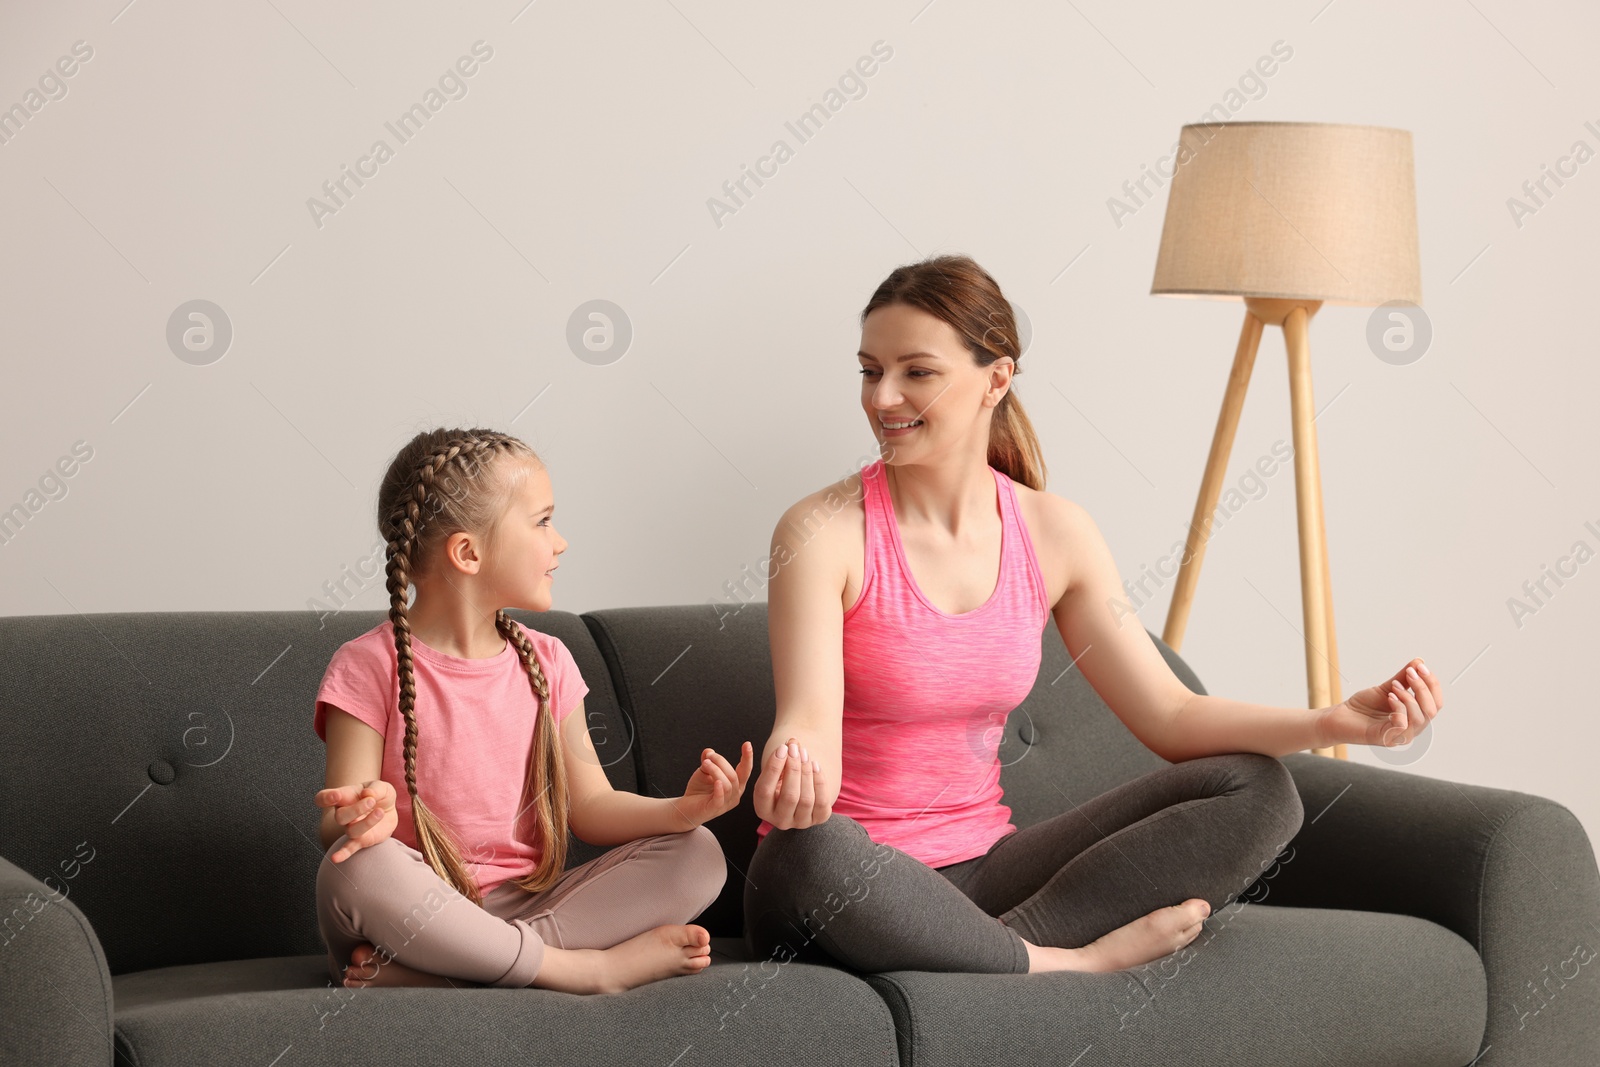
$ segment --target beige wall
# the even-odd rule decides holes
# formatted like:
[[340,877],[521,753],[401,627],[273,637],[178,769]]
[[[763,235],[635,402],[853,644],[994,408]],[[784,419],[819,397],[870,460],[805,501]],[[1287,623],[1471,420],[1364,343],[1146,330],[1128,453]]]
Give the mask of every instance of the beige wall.
[[[1546,794],[1600,830],[1592,669],[1600,598],[1600,479],[1595,478],[1595,248],[1600,160],[1562,163],[1580,141],[1600,150],[1600,95],[1589,51],[1600,21],[1589,4],[1354,4],[816,4],[785,8],[695,0],[622,4],[327,5],[114,1],[92,5],[9,4],[0,14],[0,106],[40,104],[0,147],[5,390],[0,395],[0,509],[24,503],[42,481],[57,492],[0,551],[0,612],[299,608],[373,554],[375,482],[395,449],[416,430],[444,422],[516,431],[550,463],[569,549],[556,592],[561,609],[709,601],[764,556],[774,519],[789,502],[852,468],[872,445],[853,375],[859,308],[888,269],[926,253],[965,251],[994,273],[1035,329],[1020,388],[1051,463],[1050,489],[1089,508],[1130,579],[1163,556],[1188,521],[1242,312],[1239,305],[1148,296],[1166,190],[1115,221],[1107,202],[1169,150],[1180,125],[1232,97],[1234,119],[1337,121],[1414,131],[1424,302],[1435,336],[1424,359],[1393,367],[1367,349],[1365,308],[1324,308],[1311,328],[1331,563],[1346,693],[1422,655],[1448,684],[1447,708],[1413,772]],[[1213,692],[1285,706],[1305,699],[1291,469],[1264,480],[1211,545],[1184,651]],[[1281,334],[1266,335],[1228,474],[1233,486],[1289,432]],[[624,358],[602,366],[579,360],[565,341],[569,316],[591,298],[620,305],[635,332]],[[168,347],[168,318],[197,298],[221,307],[234,333],[222,359],[194,366]],[[707,202],[784,139],[792,151],[735,212],[715,217]],[[393,152],[330,214],[307,204],[383,139]],[[1510,604],[1581,541],[1585,561],[1518,623]],[[824,127],[803,144],[787,127],[865,58]],[[1507,202],[1548,165],[1571,175],[1520,219]],[[425,126],[403,143],[386,127],[443,79]],[[1146,626],[1161,631],[1170,582],[1140,609]],[[1256,83],[1246,75],[1276,44],[1292,54]],[[376,579],[353,603],[381,606]]]

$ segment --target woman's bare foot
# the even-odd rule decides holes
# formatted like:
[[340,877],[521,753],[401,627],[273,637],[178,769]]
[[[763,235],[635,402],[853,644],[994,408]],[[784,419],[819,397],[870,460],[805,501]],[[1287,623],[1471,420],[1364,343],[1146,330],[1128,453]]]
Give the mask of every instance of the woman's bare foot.
[[660,925],[608,949],[585,949],[563,950],[547,945],[540,969],[533,982],[534,986],[574,993],[614,993],[672,976],[697,973],[710,964],[709,932],[700,925]]
[[350,962],[344,973],[343,985],[348,988],[413,986],[417,987],[463,985],[475,985],[407,967],[392,957],[380,957],[371,943],[361,943],[352,950]]
[[1135,967],[1165,957],[1190,943],[1200,932],[1205,917],[1209,915],[1209,904],[1201,898],[1191,898],[1178,905],[1161,908],[1112,931],[1081,948],[1071,949],[1037,946],[1025,941],[1029,954],[1030,972],[1065,970],[1089,972],[1103,972]]

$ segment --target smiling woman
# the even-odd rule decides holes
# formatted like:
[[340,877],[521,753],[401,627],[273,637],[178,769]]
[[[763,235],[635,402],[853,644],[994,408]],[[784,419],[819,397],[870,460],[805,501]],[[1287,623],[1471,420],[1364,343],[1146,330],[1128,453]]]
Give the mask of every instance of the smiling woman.
[[[1100,607],[1119,584],[1110,554],[1083,508],[1045,491],[1045,466],[1031,423],[1011,389],[1021,355],[1014,310],[992,277],[967,256],[942,256],[895,269],[863,309],[859,362],[862,408],[885,456],[861,471],[859,496],[837,484],[797,502],[779,521],[772,544],[793,557],[770,584],[768,615],[777,710],[754,792],[760,839],[745,887],[747,950],[828,957],[864,973],[904,969],[1003,973],[1051,970],[1113,971],[1159,959],[1194,940],[1204,920],[1294,836],[1303,813],[1288,769],[1262,750],[1193,752],[1225,735],[1201,717],[1180,734],[1175,722],[1195,697],[1172,673],[1142,627],[1116,627]],[[1036,682],[1044,632],[1052,616],[1077,667],[1141,742],[1177,762],[1023,830],[1012,824],[999,781],[998,728]],[[837,914],[825,905],[841,880],[881,847],[891,850],[878,891]],[[1264,742],[1292,752],[1297,731],[1310,738],[1312,713],[1271,710]],[[833,492],[849,501],[836,518],[803,544],[796,533],[818,497]],[[821,910],[831,918],[819,930],[810,919]]]

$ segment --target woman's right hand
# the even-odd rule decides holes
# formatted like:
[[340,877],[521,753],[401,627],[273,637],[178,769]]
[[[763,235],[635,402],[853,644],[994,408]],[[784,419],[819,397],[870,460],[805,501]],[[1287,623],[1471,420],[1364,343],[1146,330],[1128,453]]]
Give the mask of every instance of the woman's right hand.
[[349,840],[329,858],[336,863],[341,862],[362,848],[374,846],[391,836],[398,822],[395,806],[396,794],[394,787],[385,780],[379,779],[361,784],[327,788],[316,792],[315,801],[319,807],[334,809],[336,821],[344,828]]
[[778,746],[765,761],[754,789],[753,804],[756,814],[777,829],[803,828],[825,822],[831,814],[821,770],[792,736],[787,744]]

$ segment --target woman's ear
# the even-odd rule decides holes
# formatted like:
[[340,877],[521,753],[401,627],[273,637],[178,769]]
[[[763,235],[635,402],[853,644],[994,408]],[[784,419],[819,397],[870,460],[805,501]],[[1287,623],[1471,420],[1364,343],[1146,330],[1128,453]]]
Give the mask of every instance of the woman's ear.
[[1017,365],[1012,357],[1000,357],[987,368],[990,376],[990,385],[986,398],[986,404],[997,406],[1009,390]]

